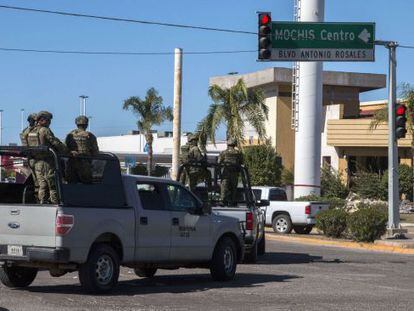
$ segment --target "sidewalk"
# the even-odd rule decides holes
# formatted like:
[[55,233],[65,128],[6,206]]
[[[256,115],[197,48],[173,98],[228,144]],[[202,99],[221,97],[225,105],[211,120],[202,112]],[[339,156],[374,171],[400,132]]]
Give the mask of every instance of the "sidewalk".
[[283,235],[275,234],[271,228],[266,228],[266,238],[269,240],[300,243],[305,244],[320,245],[353,249],[358,249],[382,252],[389,252],[393,253],[414,255],[414,239],[411,238],[403,240],[378,240],[373,243],[365,243],[344,239],[339,239],[329,238],[315,232],[308,235],[303,235],[293,234]]

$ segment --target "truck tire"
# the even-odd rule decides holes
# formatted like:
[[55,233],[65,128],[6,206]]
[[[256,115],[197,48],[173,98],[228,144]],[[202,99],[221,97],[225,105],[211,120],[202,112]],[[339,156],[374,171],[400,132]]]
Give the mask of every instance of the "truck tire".
[[245,253],[244,262],[246,263],[250,263],[252,264],[257,262],[258,256],[258,244],[256,241],[255,243],[252,247],[250,251]]
[[258,255],[261,256],[265,254],[266,250],[266,239],[265,232],[264,232],[261,240],[259,241],[258,246]]
[[86,263],[80,265],[79,274],[80,282],[84,290],[90,293],[106,293],[112,290],[117,285],[120,271],[120,267],[119,258],[117,254],[111,246],[104,244],[96,244],[91,250]]
[[273,230],[275,233],[282,234],[289,234],[292,230],[292,223],[290,218],[289,215],[285,214],[279,214],[273,219],[272,224]]
[[37,268],[19,267],[12,267],[4,266],[0,268],[0,280],[2,284],[8,287],[13,288],[22,288],[27,287],[33,282],[37,275],[38,270]]
[[225,237],[219,241],[215,248],[210,266],[210,271],[212,278],[216,281],[229,281],[234,279],[235,274],[237,266],[237,255],[235,243],[233,242],[231,238]]
[[299,234],[308,234],[312,231],[313,227],[314,226],[294,226],[293,228],[296,233]]
[[153,277],[156,273],[157,272],[157,268],[135,268],[134,271],[137,276],[142,277],[149,278]]

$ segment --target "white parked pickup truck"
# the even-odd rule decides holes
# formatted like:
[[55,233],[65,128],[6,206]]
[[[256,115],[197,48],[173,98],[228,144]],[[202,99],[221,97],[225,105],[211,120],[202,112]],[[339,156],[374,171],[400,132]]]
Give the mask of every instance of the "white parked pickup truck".
[[288,234],[293,230],[299,234],[309,234],[315,224],[315,216],[321,211],[329,208],[329,204],[324,202],[302,201],[287,201],[287,197],[284,189],[277,187],[258,186],[256,187],[252,187],[256,200],[267,200],[271,203],[266,207],[262,207],[266,215],[265,222],[267,226],[272,226],[274,232],[281,234]]

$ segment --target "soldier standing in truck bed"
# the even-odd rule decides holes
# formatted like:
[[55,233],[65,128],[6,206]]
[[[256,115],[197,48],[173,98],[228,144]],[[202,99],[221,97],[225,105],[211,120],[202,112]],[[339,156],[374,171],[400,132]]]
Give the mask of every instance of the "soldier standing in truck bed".
[[227,149],[220,154],[219,159],[219,164],[222,164],[224,166],[222,170],[221,191],[221,200],[224,205],[232,205],[236,204],[237,198],[237,190],[240,167],[243,163],[243,156],[240,150],[236,149],[237,143],[235,139],[229,139],[227,142]]
[[[58,197],[56,188],[55,175],[56,168],[53,157],[47,152],[43,153],[38,153],[33,156],[35,175],[38,181],[39,186],[38,195],[39,204],[53,203],[51,204],[58,204]],[[27,142],[29,147],[35,147],[44,146],[53,149],[56,153],[65,154],[67,151],[66,146],[57,138],[53,134],[49,127],[53,116],[50,112],[42,111],[37,114],[37,124],[29,133],[27,137]]]
[[78,127],[67,135],[65,142],[69,150],[74,157],[69,160],[66,172],[66,177],[68,182],[77,183],[77,182],[84,183],[92,183],[93,179],[92,172],[92,164],[91,159],[81,157],[88,157],[96,155],[99,153],[99,149],[95,135],[86,130],[88,126],[89,120],[86,116],[80,116],[75,119],[75,123]]

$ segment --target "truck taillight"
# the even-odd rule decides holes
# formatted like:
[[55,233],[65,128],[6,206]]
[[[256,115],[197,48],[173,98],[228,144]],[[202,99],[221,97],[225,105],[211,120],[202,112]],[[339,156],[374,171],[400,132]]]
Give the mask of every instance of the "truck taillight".
[[60,235],[62,236],[68,234],[74,225],[74,215],[57,214],[56,218],[55,229],[56,235]]
[[253,213],[251,212],[247,212],[246,215],[246,230],[253,230]]
[[305,214],[307,215],[311,215],[311,206],[309,205],[305,207]]

